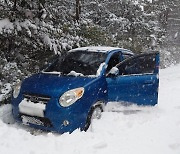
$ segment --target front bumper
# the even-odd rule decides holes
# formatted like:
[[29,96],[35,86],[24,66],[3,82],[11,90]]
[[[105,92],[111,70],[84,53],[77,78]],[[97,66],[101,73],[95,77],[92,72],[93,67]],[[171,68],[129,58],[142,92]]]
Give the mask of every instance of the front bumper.
[[20,105],[24,100],[22,97],[20,100],[16,99],[12,100],[13,111],[13,115],[14,117],[17,121],[35,128],[47,131],[52,131],[60,133],[69,132],[71,133],[72,132],[76,129],[78,128],[83,129],[85,125],[87,114],[83,108],[77,104],[75,104],[70,107],[65,108],[60,106],[57,98],[51,98],[45,106],[45,108],[43,116],[42,117],[42,112],[39,117],[36,113],[34,114],[30,114],[28,110],[27,114],[25,111],[21,112],[20,111]]

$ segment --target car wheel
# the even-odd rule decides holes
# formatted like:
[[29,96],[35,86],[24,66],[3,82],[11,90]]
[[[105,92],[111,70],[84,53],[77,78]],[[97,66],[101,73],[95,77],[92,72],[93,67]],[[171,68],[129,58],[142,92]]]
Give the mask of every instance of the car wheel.
[[102,110],[100,106],[96,106],[98,107],[95,107],[92,113],[91,120],[96,119],[100,119],[101,118]]
[[103,107],[100,105],[95,105],[97,106],[93,106],[90,111],[87,118],[86,124],[83,130],[86,131],[87,131],[89,127],[94,119],[100,119],[103,111]]

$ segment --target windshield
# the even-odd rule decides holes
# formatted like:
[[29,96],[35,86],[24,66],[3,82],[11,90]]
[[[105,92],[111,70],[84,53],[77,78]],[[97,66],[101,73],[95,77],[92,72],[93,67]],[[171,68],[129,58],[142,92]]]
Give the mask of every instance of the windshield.
[[93,75],[94,75],[98,74],[97,73],[98,68],[100,67],[101,63],[105,62],[106,57],[107,55],[106,53],[98,52],[77,51],[75,52],[68,52],[66,56],[62,56],[54,62],[51,66],[47,68],[44,72],[59,72],[63,75],[84,76]]

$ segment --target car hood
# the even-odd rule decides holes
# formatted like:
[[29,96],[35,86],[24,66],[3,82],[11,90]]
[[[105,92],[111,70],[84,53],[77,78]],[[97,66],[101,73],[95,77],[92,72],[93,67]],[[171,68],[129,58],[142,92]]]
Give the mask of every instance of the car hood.
[[36,74],[30,77],[25,79],[22,85],[21,91],[22,89],[22,93],[26,93],[39,94],[56,97],[58,97],[68,90],[80,87],[84,87],[87,84],[91,82],[97,78],[83,77],[78,77],[60,76],[52,74],[47,74],[39,73],[41,74]]

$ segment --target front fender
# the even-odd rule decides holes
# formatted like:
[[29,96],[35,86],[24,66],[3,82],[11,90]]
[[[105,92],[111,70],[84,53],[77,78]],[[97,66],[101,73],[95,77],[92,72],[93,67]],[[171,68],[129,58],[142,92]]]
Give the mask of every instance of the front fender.
[[71,106],[69,107],[72,109],[70,109],[73,113],[73,115],[77,115],[78,120],[81,128],[85,128],[83,127],[85,126],[89,111],[90,111],[92,106],[96,103],[100,101],[104,103],[105,105],[107,102],[107,86],[106,81],[104,77],[98,77],[84,86],[84,90],[85,89],[83,97],[80,99],[75,103]]

